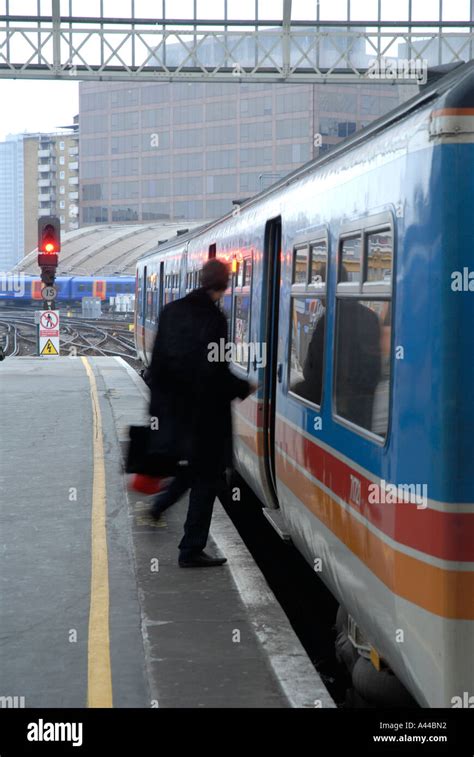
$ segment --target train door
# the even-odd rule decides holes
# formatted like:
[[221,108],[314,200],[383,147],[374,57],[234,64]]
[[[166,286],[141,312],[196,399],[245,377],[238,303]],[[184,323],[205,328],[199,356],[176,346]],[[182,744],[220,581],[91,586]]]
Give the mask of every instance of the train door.
[[280,296],[281,239],[281,216],[267,222],[265,230],[265,253],[264,257],[265,265],[264,274],[265,290],[267,294],[265,305],[264,319],[265,327],[264,337],[267,348],[267,363],[264,375],[263,398],[264,402],[263,413],[263,432],[264,466],[267,488],[271,495],[274,505],[278,507],[275,460],[275,442],[276,396],[278,383],[281,379],[282,368],[278,365],[278,331]]
[[159,296],[158,315],[158,319],[164,304],[164,277],[165,279],[164,270],[164,263],[162,260],[159,267]]
[[142,275],[141,292],[142,296],[141,297],[141,314],[140,312],[142,326],[143,330],[145,328],[145,324],[147,303],[147,266],[144,266]]
[[101,299],[102,301],[105,300],[106,292],[106,282],[102,280],[93,280],[93,288],[92,292],[93,296]]

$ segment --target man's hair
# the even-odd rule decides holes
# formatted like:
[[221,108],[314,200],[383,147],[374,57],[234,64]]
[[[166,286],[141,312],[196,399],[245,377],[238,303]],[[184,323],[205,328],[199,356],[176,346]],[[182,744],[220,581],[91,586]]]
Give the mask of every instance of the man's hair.
[[201,286],[205,289],[215,291],[225,291],[227,288],[229,280],[229,268],[227,264],[215,258],[208,261],[204,266],[201,273]]

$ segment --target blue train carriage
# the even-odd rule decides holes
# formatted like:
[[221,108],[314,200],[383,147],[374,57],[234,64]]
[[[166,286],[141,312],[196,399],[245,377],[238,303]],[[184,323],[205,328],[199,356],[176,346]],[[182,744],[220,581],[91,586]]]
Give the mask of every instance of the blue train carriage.
[[70,304],[77,306],[81,306],[82,300],[85,297],[93,297],[97,296],[104,300],[105,296],[105,288],[103,280],[97,280],[90,276],[74,276],[71,283]]
[[[55,280],[55,285],[58,291],[56,302],[60,304],[68,304],[80,305],[83,296],[99,296],[107,308],[109,297],[119,294],[133,294],[135,287],[135,278],[131,276],[111,276],[102,278],[91,277],[58,276]],[[28,305],[39,306],[42,301],[41,292],[44,286],[40,277],[20,272],[5,272],[0,279],[0,302],[11,304],[16,304],[21,307]]]
[[472,438],[474,427],[472,336],[474,281],[472,210],[474,206],[474,63],[469,63],[319,159],[301,168],[230,215],[141,259],[137,268],[136,341],[141,360],[149,363],[157,317],[166,299],[173,296],[174,273],[181,274],[179,295],[191,288],[205,261],[215,255],[233,262],[232,284],[225,296],[234,347],[233,371],[263,385],[260,392],[234,407],[236,463],[239,471],[261,499],[271,520],[285,530],[341,604],[339,631],[352,644],[351,663],[353,681],[366,698],[381,703],[403,698],[392,671],[421,706],[440,707],[460,706],[474,682],[474,481],[472,475]]
[[106,298],[113,296],[124,294],[134,294],[135,288],[135,276],[116,276],[114,277],[105,277],[106,293]]
[[96,297],[100,298],[103,304],[103,308],[106,310],[109,304],[109,298],[124,293],[134,294],[135,278],[132,276],[121,276],[87,277],[83,277],[73,277],[71,285],[71,303],[80,306],[82,301],[83,297]]
[[[72,277],[59,276],[55,280],[55,286],[58,292],[56,299],[57,304],[65,304],[70,302]],[[31,288],[31,300],[33,304],[39,305],[42,301],[42,297],[41,292],[45,285],[38,276],[32,279]]]
[[176,250],[170,250],[164,245],[168,251],[162,255],[151,254],[147,256],[137,272],[135,284],[135,333],[138,328],[140,334],[137,343],[137,349],[143,362],[147,365],[148,359],[146,355],[151,353],[159,312],[164,305],[182,296],[189,291],[198,286],[198,271],[192,271],[192,277],[188,274],[186,266],[187,250],[187,240],[180,241]]

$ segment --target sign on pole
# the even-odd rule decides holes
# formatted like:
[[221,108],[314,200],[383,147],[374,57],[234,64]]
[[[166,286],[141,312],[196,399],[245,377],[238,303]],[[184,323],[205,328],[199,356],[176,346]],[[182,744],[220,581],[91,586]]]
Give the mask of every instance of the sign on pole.
[[40,313],[39,320],[39,356],[58,356],[60,353],[60,348],[59,311],[55,310],[45,310]]
[[56,286],[52,285],[50,286],[46,286],[42,288],[41,293],[42,299],[46,301],[50,302],[54,301],[57,295],[57,291]]

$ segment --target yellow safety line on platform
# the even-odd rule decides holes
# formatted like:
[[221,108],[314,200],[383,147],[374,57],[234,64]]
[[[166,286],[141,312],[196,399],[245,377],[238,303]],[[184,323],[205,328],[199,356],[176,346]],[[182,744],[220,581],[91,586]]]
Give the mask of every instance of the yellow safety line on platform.
[[109,618],[109,585],[106,522],[106,484],[101,414],[95,377],[87,358],[81,357],[89,379],[92,405],[93,425],[93,481],[91,523],[91,587],[88,644],[88,681],[87,704],[88,708],[108,708],[113,707],[110,653]]

